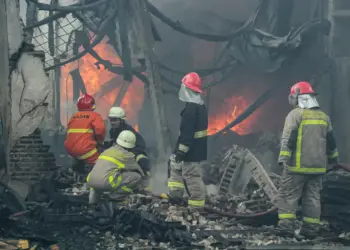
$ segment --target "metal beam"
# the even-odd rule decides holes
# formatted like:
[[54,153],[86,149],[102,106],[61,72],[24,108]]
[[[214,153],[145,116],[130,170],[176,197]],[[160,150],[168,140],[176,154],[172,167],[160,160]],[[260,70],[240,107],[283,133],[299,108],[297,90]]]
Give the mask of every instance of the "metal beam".
[[0,110],[2,126],[2,139],[4,146],[6,162],[6,172],[8,176],[10,172],[9,165],[9,152],[11,145],[11,89],[9,77],[9,55],[8,51],[9,49],[8,42],[7,19],[7,11],[6,0],[0,0],[0,61],[0,78],[0,93],[1,99],[0,104],[1,110]]
[[[155,128],[155,132],[157,139],[157,153],[158,163],[167,163],[165,158],[169,150],[169,144],[166,139],[169,137],[168,131],[168,127],[166,121],[164,110],[163,98],[161,82],[154,52],[153,53],[154,41],[152,37],[151,17],[147,9],[146,2],[145,4],[145,0],[139,1],[140,6],[138,7],[139,14],[143,27],[142,33],[144,45],[143,48],[146,59],[146,68],[147,76],[150,82],[149,87],[149,93],[152,107],[153,119]],[[164,166],[164,171],[167,171],[166,167]]]

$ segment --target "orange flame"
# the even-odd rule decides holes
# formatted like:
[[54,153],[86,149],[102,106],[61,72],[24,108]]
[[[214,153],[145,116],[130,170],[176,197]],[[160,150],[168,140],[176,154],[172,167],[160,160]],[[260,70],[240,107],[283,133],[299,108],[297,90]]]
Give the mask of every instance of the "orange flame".
[[[76,61],[61,67],[61,79],[60,88],[61,92],[60,96],[61,104],[61,121],[64,126],[66,126],[71,116],[76,110],[75,104],[73,101],[73,82],[70,73],[73,70],[79,68],[80,73],[85,85],[88,94],[95,96],[96,106],[97,106],[96,111],[100,113],[104,119],[107,119],[109,110],[113,105],[119,93],[120,87],[124,81],[122,77],[104,69],[102,65],[99,70],[96,65],[97,60],[89,54]],[[144,93],[143,83],[138,79],[134,77],[127,90],[120,106],[126,111],[127,119],[130,124],[138,128],[137,123],[138,112],[141,108],[143,103],[143,91]],[[104,59],[110,61],[115,65],[122,65],[122,62],[112,46],[108,45],[106,38],[93,49]],[[104,84],[114,78],[116,79],[112,86],[112,90],[100,96],[98,94]]]
[[[100,113],[104,119],[107,119],[109,110],[113,105],[119,93],[120,87],[123,82],[123,78],[103,68],[98,69],[95,64],[97,60],[89,54],[78,60],[61,67],[60,99],[61,103],[61,122],[66,127],[70,118],[77,109],[73,100],[73,82],[70,73],[73,70],[79,68],[80,73],[85,84],[87,92],[95,97],[97,107],[96,111]],[[225,99],[221,106],[213,110],[212,114],[209,115],[209,119],[208,134],[211,135],[222,129],[228,124],[238,117],[248,106],[247,101],[241,96],[233,96]],[[138,79],[134,77],[133,81],[129,85],[128,89],[121,103],[121,107],[125,109],[128,121],[138,132],[138,113],[143,105],[144,90],[143,83]],[[107,44],[107,40],[103,40],[100,44],[96,45],[94,49],[103,59],[111,61],[114,65],[122,65],[120,58],[111,46]],[[255,112],[251,116],[230,130],[242,135],[252,132],[253,126],[259,116]],[[114,78],[116,79],[114,83],[113,90],[106,93],[100,96],[98,94],[104,84]],[[215,104],[219,100],[214,100]]]
[[[241,96],[231,96],[233,97],[226,98],[221,106],[216,110],[215,114],[211,114],[209,117],[208,134],[211,135],[216,133],[238,117],[244,110],[249,106],[246,100]],[[241,135],[247,134],[252,132],[253,126],[257,120],[258,117],[256,113],[254,113],[242,122],[231,129],[233,131]]]

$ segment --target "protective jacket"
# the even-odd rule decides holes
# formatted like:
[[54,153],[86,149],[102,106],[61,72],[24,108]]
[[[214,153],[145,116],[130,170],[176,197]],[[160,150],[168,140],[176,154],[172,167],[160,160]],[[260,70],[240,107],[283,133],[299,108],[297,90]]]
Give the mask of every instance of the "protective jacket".
[[146,148],[146,144],[144,138],[132,127],[128,124],[127,123],[123,123],[117,128],[111,128],[109,132],[110,134],[111,141],[111,145],[113,145],[121,132],[125,130],[128,130],[132,132],[136,135],[136,145],[134,149],[135,152],[144,152]]
[[207,159],[207,139],[208,117],[207,110],[205,106],[199,104],[187,102],[184,108],[181,113],[181,117],[180,134],[178,138],[174,152],[178,156],[182,156],[183,161],[188,162],[197,162],[202,161]]
[[286,165],[289,172],[293,173],[308,174],[324,174],[326,171],[328,158],[328,163],[338,163],[338,153],[330,119],[325,113],[318,108],[308,109],[296,108],[290,112],[286,118],[281,141],[281,148],[279,158],[279,163]]
[[[122,173],[129,172],[135,172],[139,173],[142,177],[145,176],[144,173],[140,167],[136,162],[134,154],[126,150],[118,145],[115,145],[110,148],[106,150],[99,156],[94,167],[90,173],[87,179],[88,184],[95,189],[104,190],[117,189],[122,181]],[[120,174],[116,175],[118,171]],[[119,176],[116,179],[115,176]]]
[[96,148],[97,142],[103,142],[105,135],[106,135],[105,124],[100,114],[96,112],[92,111],[79,111],[73,115],[68,124],[67,134],[65,142],[65,147],[69,155],[76,159],[84,160],[98,153]]
[[149,160],[145,151],[146,149],[146,145],[145,141],[141,135],[132,127],[129,124],[126,123],[122,124],[117,128],[111,128],[109,132],[110,132],[110,136],[111,140],[110,145],[111,147],[115,142],[119,135],[122,131],[127,130],[132,131],[136,136],[136,146],[130,150],[135,156],[135,158],[137,162],[145,173],[150,171],[150,165]]

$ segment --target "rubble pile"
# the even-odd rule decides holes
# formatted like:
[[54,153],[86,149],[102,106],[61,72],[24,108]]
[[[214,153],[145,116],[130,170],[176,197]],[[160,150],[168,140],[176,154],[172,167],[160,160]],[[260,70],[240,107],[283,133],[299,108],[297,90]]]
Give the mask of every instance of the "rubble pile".
[[[33,244],[39,244],[42,249],[47,249],[51,245],[58,244],[61,249],[209,249],[274,249],[278,246],[284,249],[307,249],[312,246],[335,247],[339,248],[343,245],[350,245],[349,235],[341,232],[349,230],[348,221],[349,200],[347,187],[350,183],[350,174],[342,172],[331,172],[325,176],[322,196],[323,210],[323,218],[329,220],[329,226],[332,230],[326,230],[314,240],[296,239],[292,234],[280,231],[275,226],[277,222],[277,214],[272,202],[263,189],[255,181],[250,181],[244,192],[238,195],[228,193],[216,195],[206,206],[204,211],[200,213],[192,211],[180,204],[149,194],[137,194],[130,196],[128,204],[121,204],[104,198],[98,205],[88,206],[88,195],[82,189],[72,185],[77,179],[69,169],[61,170],[37,184],[32,186],[25,202],[12,190],[4,185],[0,186],[1,218],[1,234],[3,238],[27,239]],[[278,176],[274,176],[274,185],[278,186]],[[323,228],[329,229],[326,223]]]
[[339,171],[335,171],[325,175],[323,183],[323,189],[321,194],[322,204],[322,215],[331,225],[333,230],[338,231],[349,231],[350,229],[350,173],[340,170]]

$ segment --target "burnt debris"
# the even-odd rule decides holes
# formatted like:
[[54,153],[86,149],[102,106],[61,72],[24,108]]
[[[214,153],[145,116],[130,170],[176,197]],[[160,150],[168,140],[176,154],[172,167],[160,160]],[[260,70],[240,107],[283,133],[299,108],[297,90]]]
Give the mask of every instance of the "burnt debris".
[[[31,246],[35,244],[44,249],[56,244],[62,249],[110,249],[276,249],[277,245],[286,249],[309,249],[316,246],[326,249],[330,246],[339,246],[349,245],[348,234],[350,217],[348,212],[349,208],[348,188],[350,183],[350,174],[338,171],[334,171],[327,174],[324,179],[324,187],[322,195],[323,209],[323,218],[327,220],[329,224],[323,224],[324,229],[316,239],[310,240],[297,238],[276,228],[277,214],[271,200],[252,177],[243,193],[234,195],[231,191],[224,194],[219,194],[206,205],[204,212],[198,213],[177,204],[170,204],[168,200],[149,194],[137,194],[130,196],[128,203],[122,204],[104,198],[97,206],[88,206],[88,192],[81,186],[72,186],[76,179],[72,172],[66,169],[61,169],[52,175],[31,186],[28,195],[24,198],[17,195],[15,191],[4,184],[0,185],[1,219],[1,230],[2,238],[11,239],[26,239]],[[273,182],[278,188],[278,180]],[[273,179],[279,179],[275,175]]]

